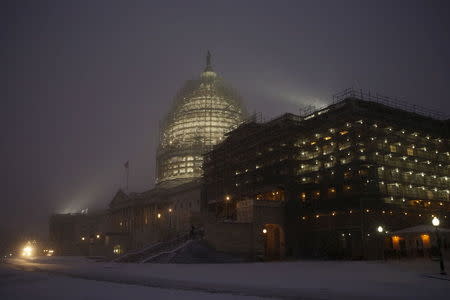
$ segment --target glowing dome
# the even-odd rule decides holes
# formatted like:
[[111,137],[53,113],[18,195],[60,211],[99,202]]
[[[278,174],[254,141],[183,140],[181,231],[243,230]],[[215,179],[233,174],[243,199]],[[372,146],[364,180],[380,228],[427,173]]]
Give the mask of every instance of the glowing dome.
[[161,127],[160,142],[157,154],[157,184],[168,183],[176,185],[201,177],[202,173],[203,154],[211,149],[216,144],[222,141],[225,134],[240,125],[246,115],[240,99],[236,92],[229,86],[225,84],[219,76],[212,70],[210,53],[208,52],[205,69],[198,80],[188,80],[175,97],[173,107],[164,120]]

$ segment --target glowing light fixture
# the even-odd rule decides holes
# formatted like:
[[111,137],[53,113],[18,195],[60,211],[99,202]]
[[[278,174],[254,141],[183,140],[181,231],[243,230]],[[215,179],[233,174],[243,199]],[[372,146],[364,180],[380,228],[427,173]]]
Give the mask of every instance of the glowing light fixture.
[[34,248],[29,245],[26,245],[23,249],[22,254],[23,256],[28,257],[32,256]]
[[432,220],[432,225],[436,227],[440,225],[440,220],[436,217],[435,216]]

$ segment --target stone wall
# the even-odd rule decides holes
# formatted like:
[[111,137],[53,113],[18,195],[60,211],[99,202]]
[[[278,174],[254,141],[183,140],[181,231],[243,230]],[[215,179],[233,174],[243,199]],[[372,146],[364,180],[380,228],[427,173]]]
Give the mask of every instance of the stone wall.
[[254,229],[252,223],[208,223],[205,224],[205,237],[208,243],[218,251],[230,253],[248,255],[254,253],[255,249]]

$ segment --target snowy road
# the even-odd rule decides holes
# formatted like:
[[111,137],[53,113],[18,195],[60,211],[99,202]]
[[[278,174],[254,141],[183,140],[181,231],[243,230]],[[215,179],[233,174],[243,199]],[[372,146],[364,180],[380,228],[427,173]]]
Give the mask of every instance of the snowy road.
[[2,299],[23,299],[38,295],[45,299],[61,298],[58,292],[65,291],[72,297],[66,299],[115,299],[145,295],[150,296],[154,299],[244,299],[270,298],[289,299],[447,299],[450,292],[450,278],[436,276],[437,263],[429,261],[421,261],[404,263],[360,262],[322,262],[318,261],[232,264],[139,264],[95,263],[83,258],[73,257],[54,257],[52,258],[38,258],[33,260],[11,259],[0,268],[0,297],[3,293],[8,297]]

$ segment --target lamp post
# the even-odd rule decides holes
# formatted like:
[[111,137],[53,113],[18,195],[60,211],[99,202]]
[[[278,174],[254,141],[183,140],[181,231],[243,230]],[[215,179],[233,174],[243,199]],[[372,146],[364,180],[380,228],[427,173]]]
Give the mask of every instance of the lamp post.
[[444,261],[443,258],[441,250],[441,242],[438,228],[440,224],[440,220],[436,217],[435,216],[432,220],[432,224],[435,228],[437,239],[437,243],[438,251],[440,259],[440,274],[444,275],[448,275],[447,274],[445,271]]
[[384,230],[382,226],[378,226],[377,229],[377,230],[379,233],[383,233]]
[[380,241],[380,247],[381,251],[382,259],[385,260],[384,249],[384,235],[381,235],[382,234],[384,233],[384,229],[380,224],[377,228],[377,231],[381,236]]
[[225,201],[226,219],[230,218],[229,217],[229,203],[231,199],[232,198],[228,195],[226,195],[225,197]]
[[268,229],[264,228],[262,230],[264,242],[264,255],[266,259],[268,256],[268,243],[267,230]]

